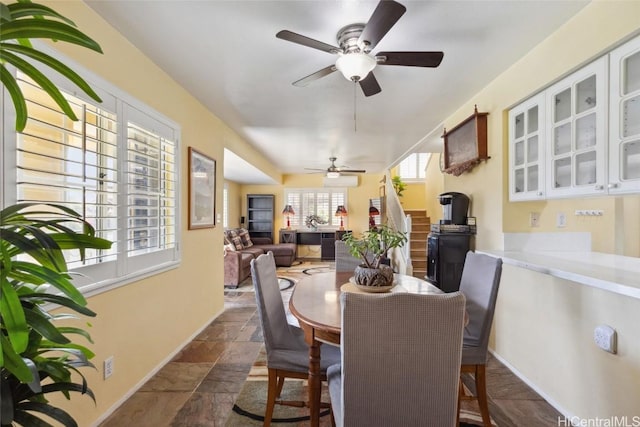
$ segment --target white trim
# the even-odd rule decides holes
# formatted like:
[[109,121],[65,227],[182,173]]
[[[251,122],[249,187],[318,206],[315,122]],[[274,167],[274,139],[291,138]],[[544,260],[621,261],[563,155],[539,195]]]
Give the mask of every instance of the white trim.
[[224,309],[210,318],[207,322],[186,339],[169,354],[157,365],[151,370],[137,383],[101,415],[92,425],[92,427],[97,427],[118,409],[123,404],[131,397],[147,382],[168,363],[187,345],[197,337],[206,328],[224,312]]

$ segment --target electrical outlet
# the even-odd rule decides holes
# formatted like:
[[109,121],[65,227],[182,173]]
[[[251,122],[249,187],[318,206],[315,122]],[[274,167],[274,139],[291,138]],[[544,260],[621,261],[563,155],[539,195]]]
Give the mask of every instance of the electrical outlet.
[[530,215],[530,227],[539,227],[539,217],[541,215],[537,212],[531,212]]
[[556,225],[559,229],[560,228],[566,227],[566,216],[564,212],[558,212],[557,216]]
[[104,379],[106,379],[110,377],[114,372],[114,360],[113,356],[111,356],[104,360],[104,367],[103,365],[104,371]]
[[595,328],[594,333],[594,340],[597,346],[602,349],[615,355],[617,351],[617,334],[615,330],[611,327],[607,325],[600,325]]

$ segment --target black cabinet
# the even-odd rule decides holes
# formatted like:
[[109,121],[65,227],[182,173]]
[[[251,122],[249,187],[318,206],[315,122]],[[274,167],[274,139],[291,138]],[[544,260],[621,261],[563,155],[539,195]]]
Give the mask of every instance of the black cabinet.
[[279,243],[297,243],[297,234],[296,230],[282,229],[281,229],[279,233]]
[[273,240],[274,204],[274,196],[266,194],[247,194],[247,229],[252,237],[269,237]]
[[466,254],[471,248],[471,240],[473,235],[468,233],[432,233],[428,234],[427,245],[427,280],[446,292],[454,292],[459,290],[460,282]]

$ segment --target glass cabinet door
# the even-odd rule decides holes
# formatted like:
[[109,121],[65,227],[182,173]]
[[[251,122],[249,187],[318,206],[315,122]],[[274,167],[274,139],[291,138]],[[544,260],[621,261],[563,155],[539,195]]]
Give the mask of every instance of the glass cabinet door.
[[544,149],[541,145],[544,141],[544,121],[545,115],[544,111],[545,105],[543,92],[531,98],[509,111],[509,142],[510,176],[509,181],[510,201],[544,199],[544,178],[543,157]]
[[547,105],[549,109],[548,152],[547,166],[549,170],[547,177],[547,197],[563,197],[572,195],[601,193],[605,191],[605,157],[606,141],[605,136],[606,104],[606,84],[607,58],[603,57],[556,84],[547,90]]
[[609,186],[610,193],[635,192],[640,191],[640,36],[613,51],[610,55],[611,76],[610,113],[611,118],[610,127]]

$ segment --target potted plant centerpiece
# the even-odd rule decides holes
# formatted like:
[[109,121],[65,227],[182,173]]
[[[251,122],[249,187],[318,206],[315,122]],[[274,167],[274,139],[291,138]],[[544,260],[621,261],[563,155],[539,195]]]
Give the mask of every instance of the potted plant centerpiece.
[[407,237],[405,232],[397,231],[386,225],[381,226],[364,232],[361,238],[357,238],[350,232],[344,234],[343,239],[351,255],[362,260],[362,264],[357,267],[354,272],[354,280],[355,284],[365,291],[374,292],[381,292],[390,290],[393,285],[393,270],[388,264],[388,260],[387,256],[390,249],[403,246],[407,241]]

